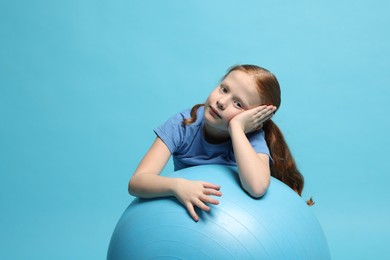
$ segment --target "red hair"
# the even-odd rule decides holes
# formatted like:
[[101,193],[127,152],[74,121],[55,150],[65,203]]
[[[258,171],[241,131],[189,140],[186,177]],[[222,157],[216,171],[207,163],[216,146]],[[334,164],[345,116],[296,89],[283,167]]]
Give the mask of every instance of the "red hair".
[[[272,176],[278,179],[287,185],[301,196],[304,185],[304,179],[297,167],[293,157],[282,133],[276,124],[271,120],[267,120],[262,127],[265,133],[265,139],[269,149],[272,159],[272,163],[270,168]],[[272,105],[276,106],[278,110],[281,103],[281,93],[279,84],[277,79],[270,71],[255,65],[237,65],[230,68],[223,78],[224,79],[231,71],[242,71],[253,77],[263,104]],[[182,120],[184,125],[192,124],[197,118],[197,110],[204,104],[196,104],[191,110],[191,118]],[[314,201],[310,198],[307,202],[308,205],[313,205]]]

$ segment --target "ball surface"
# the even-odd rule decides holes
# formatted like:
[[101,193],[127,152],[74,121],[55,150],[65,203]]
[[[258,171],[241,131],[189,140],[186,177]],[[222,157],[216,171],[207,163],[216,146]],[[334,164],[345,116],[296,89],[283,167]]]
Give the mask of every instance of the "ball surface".
[[108,251],[107,259],[112,260],[163,258],[205,259],[331,259],[326,239],[319,223],[309,207],[295,192],[277,179],[271,178],[271,184],[266,194],[259,199],[251,198],[241,187],[236,168],[218,165],[206,165],[187,168],[170,174],[169,176],[210,182],[221,186],[222,197],[218,197],[219,205],[210,205],[210,212],[196,210],[200,219],[197,223],[191,218],[184,207],[173,197],[153,199],[142,199],[136,198],[125,211],[113,232]]

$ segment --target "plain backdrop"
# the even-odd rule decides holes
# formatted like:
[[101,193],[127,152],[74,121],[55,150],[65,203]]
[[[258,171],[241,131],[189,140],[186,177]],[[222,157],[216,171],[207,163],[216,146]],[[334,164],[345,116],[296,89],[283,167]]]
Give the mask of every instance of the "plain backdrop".
[[[390,259],[389,190],[389,134],[390,88],[389,81],[390,59],[390,2],[384,0],[328,1],[175,1],[125,0],[97,1],[1,0],[0,5],[0,259],[105,259],[110,237],[119,218],[133,198],[127,192],[128,180],[155,137],[153,129],[175,113],[204,101],[231,65],[247,63],[263,66],[276,74],[282,87],[282,105],[274,119],[284,133],[306,182],[303,199],[313,196],[316,203],[312,209],[325,231],[333,259]],[[174,170],[171,163],[165,171]]]

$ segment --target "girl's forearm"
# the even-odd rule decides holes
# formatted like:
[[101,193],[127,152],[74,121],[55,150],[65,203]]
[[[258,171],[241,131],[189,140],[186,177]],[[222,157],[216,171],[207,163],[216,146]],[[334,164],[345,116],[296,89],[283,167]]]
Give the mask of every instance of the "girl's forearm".
[[176,179],[160,176],[161,171],[162,171],[169,159],[171,155],[169,149],[165,144],[160,138],[156,137],[155,141],[140,163],[132,177],[129,182],[128,188],[129,194],[139,197],[146,198],[150,198],[168,196],[174,195],[175,189]]
[[148,174],[135,174],[130,180],[128,189],[130,194],[137,197],[144,198],[152,198],[170,196],[174,196],[178,179],[176,178],[171,178],[153,174]]
[[234,153],[239,173],[240,180],[243,187],[251,196],[256,197],[261,197],[266,191],[269,185],[270,179],[270,170],[268,162],[259,157],[251,145],[240,125],[230,124],[230,133],[232,141]]

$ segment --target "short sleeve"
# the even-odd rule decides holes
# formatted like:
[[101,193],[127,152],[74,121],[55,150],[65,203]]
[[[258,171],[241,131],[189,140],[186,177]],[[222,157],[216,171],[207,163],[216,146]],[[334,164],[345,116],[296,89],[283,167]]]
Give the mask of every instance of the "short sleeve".
[[270,152],[265,139],[265,134],[263,130],[261,130],[248,134],[247,136],[249,141],[256,152],[257,153],[261,153],[266,154],[270,156]]
[[154,129],[155,134],[166,144],[171,153],[172,154],[176,152],[181,146],[182,145],[185,133],[185,128],[182,124],[182,122],[185,117],[185,113],[182,112],[175,115],[169,119],[163,124],[159,126]]

